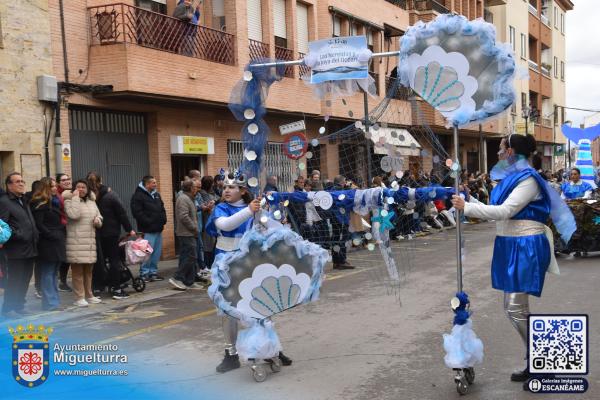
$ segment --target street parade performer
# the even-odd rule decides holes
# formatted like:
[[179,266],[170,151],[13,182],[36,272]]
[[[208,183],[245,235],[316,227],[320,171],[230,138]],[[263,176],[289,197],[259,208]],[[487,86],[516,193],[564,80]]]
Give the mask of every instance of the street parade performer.
[[590,199],[594,188],[588,183],[582,180],[581,179],[581,171],[577,168],[572,168],[570,174],[570,181],[565,183],[561,187],[562,193],[561,197],[564,199],[571,200],[580,198],[585,199]]
[[[228,174],[224,181],[223,201],[216,206],[207,223],[207,232],[211,235],[217,237],[215,253],[215,263],[226,254],[239,249],[239,243],[242,236],[252,228],[255,214],[260,210],[260,198],[254,199],[247,187],[245,176],[240,174]],[[217,372],[223,373],[241,367],[236,347],[238,332],[238,320],[230,316],[225,315],[222,320],[225,343],[225,355],[223,360],[216,368]],[[280,351],[279,358],[284,366],[291,365],[292,361]]]
[[[490,205],[485,205],[472,198],[467,202],[459,196],[453,196],[452,202],[455,208],[464,211],[465,216],[497,221],[497,235],[495,239],[491,271],[492,287],[504,291],[504,309],[510,321],[521,337],[527,350],[527,330],[529,310],[529,295],[541,296],[546,272],[558,273],[558,267],[554,258],[552,233],[545,224],[550,216],[564,241],[568,242],[576,227],[574,217],[565,202],[531,166],[528,161],[532,157],[536,157],[536,142],[533,136],[513,134],[501,140],[498,162],[491,172],[491,178],[499,183],[492,191]],[[529,379],[528,368],[514,372],[511,376],[511,381],[524,382]]]

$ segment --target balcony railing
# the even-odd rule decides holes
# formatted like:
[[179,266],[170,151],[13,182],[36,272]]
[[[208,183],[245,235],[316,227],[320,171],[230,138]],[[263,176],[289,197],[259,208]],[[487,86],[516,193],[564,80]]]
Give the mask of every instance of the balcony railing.
[[[291,61],[294,59],[293,56],[294,55],[293,50],[282,47],[275,46],[275,58],[278,60],[287,61]],[[289,66],[285,68],[285,70],[284,77],[292,77],[294,76],[293,71],[293,67]]]
[[406,10],[407,8],[407,0],[386,0],[387,2],[392,4],[396,6]]
[[538,11],[536,7],[530,3],[528,3],[528,6],[529,12],[535,16],[538,16]]
[[550,27],[550,23],[549,19],[546,15],[542,14],[540,17],[540,18],[542,22],[543,23],[547,26]]
[[258,61],[269,57],[269,44],[250,39],[249,40],[249,53],[251,61]]
[[390,76],[386,76],[386,97],[388,97],[399,100],[409,100],[413,95],[412,89],[408,88],[396,83],[397,79]]
[[532,60],[528,60],[528,64],[530,69],[532,69],[537,72],[539,72],[539,67],[537,63]]
[[550,70],[546,67],[543,65],[541,65],[540,68],[542,74],[548,77],[550,77]]
[[113,4],[89,8],[92,45],[104,45],[120,43],[132,43],[141,46],[224,64],[233,65],[235,61],[234,50],[235,36],[228,33],[189,23],[158,13],[121,3]]
[[[304,78],[304,76],[310,75],[310,67],[307,66],[303,64],[299,65],[299,77],[300,79]],[[306,54],[301,52],[299,52],[299,59],[303,59],[304,58]]]
[[432,11],[432,10],[441,14],[446,14],[450,12],[445,6],[434,0],[407,0],[407,6],[409,10],[424,11]]
[[545,127],[552,127],[552,120],[549,118],[541,118],[541,125]]

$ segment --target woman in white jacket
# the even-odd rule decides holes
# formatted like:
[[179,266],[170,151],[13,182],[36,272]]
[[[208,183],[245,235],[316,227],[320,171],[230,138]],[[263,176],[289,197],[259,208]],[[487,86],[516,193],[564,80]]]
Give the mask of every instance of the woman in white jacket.
[[68,217],[66,247],[67,260],[71,265],[73,289],[76,296],[75,305],[82,307],[101,302],[100,298],[93,296],[92,287],[92,270],[97,258],[96,247],[96,229],[102,227],[102,217],[95,201],[95,194],[89,190],[86,181],[78,180],[75,186],[75,190],[62,192],[65,200],[65,211]]
[[[532,135],[511,135],[501,141],[498,163],[491,172],[492,179],[500,182],[491,192],[490,205],[486,205],[474,200],[467,202],[460,196],[453,196],[452,203],[457,210],[464,210],[465,216],[497,221],[497,235],[495,240],[491,271],[493,288],[504,291],[504,309],[510,321],[519,334],[527,350],[527,329],[529,310],[529,295],[541,296],[546,272],[559,272],[552,251],[552,234],[545,224],[551,215],[564,240],[568,240],[576,228],[573,217],[565,203],[540,175],[527,162],[536,152],[536,142]],[[526,381],[529,377],[528,368],[514,372],[511,376],[512,381]]]

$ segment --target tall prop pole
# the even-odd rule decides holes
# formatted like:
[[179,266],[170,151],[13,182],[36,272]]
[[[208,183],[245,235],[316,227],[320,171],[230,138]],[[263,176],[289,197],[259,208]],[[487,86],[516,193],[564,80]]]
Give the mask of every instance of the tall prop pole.
[[[370,187],[372,180],[373,175],[372,170],[371,141],[369,138],[366,142],[367,144],[366,148],[367,154],[367,164],[368,162],[367,171],[367,187]],[[363,92],[364,110],[365,117],[364,119],[365,133],[367,134],[369,133],[370,125],[369,113],[368,104],[368,96],[367,91]]]
[[[463,285],[462,278],[462,232],[461,223],[462,213],[458,210],[456,210],[456,243],[457,265],[457,284],[458,292],[462,292]],[[456,175],[454,187],[456,195],[460,195],[459,187],[460,185],[461,171],[459,159],[459,148],[458,125],[453,125],[453,136],[455,156],[455,165],[459,166],[456,171]]]

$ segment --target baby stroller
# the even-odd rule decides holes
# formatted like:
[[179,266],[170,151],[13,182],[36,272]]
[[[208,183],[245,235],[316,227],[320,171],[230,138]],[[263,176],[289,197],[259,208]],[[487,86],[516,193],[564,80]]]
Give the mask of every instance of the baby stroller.
[[130,267],[136,265],[140,265],[147,261],[153,252],[153,249],[145,239],[143,233],[136,233],[136,236],[131,237],[127,236],[120,239],[119,244],[121,251],[121,289],[125,289],[131,283],[131,285],[136,292],[144,292],[146,284],[143,279],[139,277],[135,277],[131,271]]

